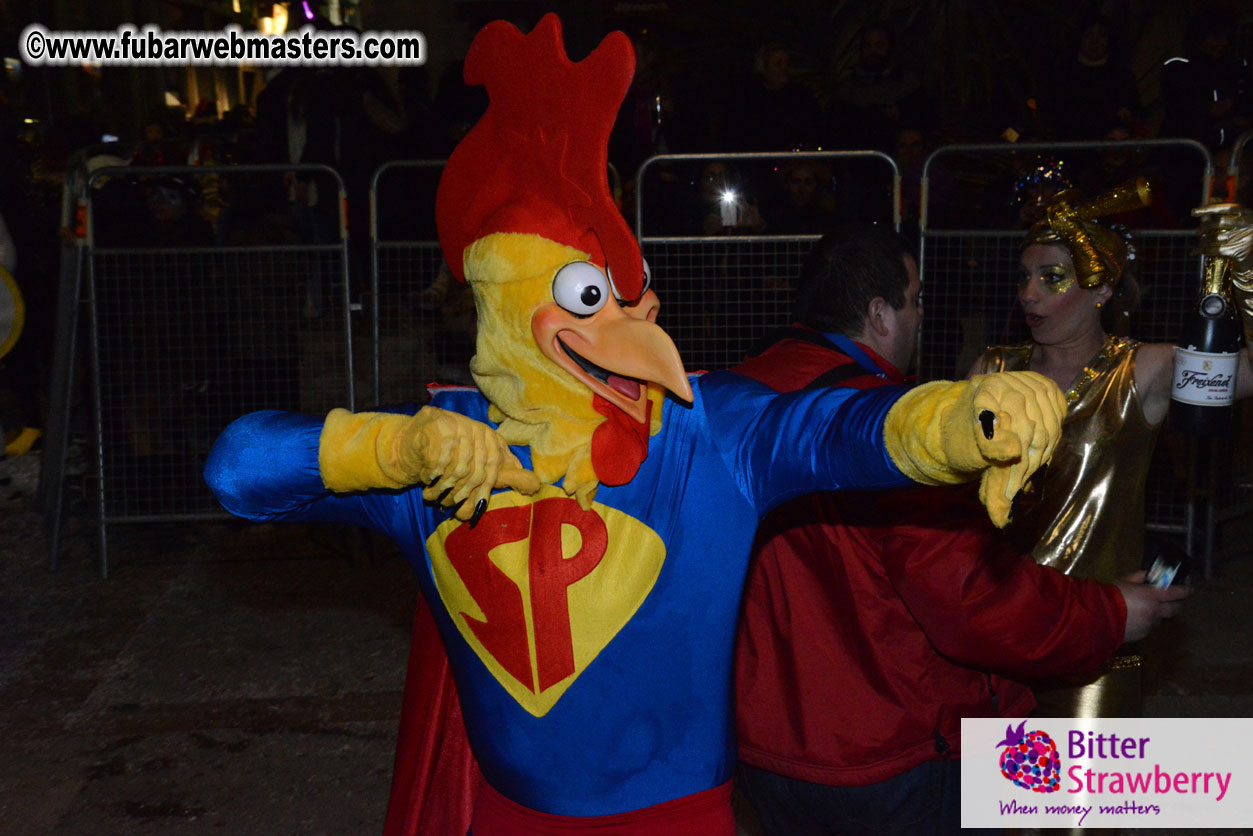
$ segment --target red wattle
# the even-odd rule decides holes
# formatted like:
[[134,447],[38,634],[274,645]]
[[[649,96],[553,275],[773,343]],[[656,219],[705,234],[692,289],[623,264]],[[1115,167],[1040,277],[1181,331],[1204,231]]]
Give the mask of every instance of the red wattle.
[[593,408],[607,419],[593,433],[591,448],[591,460],[596,477],[601,483],[613,486],[625,484],[633,478],[647,455],[652,402],[648,402],[644,420],[638,423],[613,404],[598,395],[593,395]]

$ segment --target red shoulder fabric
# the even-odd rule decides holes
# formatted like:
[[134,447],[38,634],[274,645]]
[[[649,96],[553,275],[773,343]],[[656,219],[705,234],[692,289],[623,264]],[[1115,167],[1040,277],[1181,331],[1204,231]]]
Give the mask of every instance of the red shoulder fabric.
[[[786,392],[807,387],[817,379],[837,369],[853,366],[848,376],[842,376],[838,385],[842,388],[864,389],[905,382],[905,378],[890,363],[867,346],[859,346],[878,369],[878,373],[864,369],[856,373],[857,364],[853,359],[836,350],[820,332],[794,323],[777,341],[759,353],[748,357],[733,369],[736,373],[756,380],[780,392]],[[778,362],[781,356],[787,360],[783,365]]]

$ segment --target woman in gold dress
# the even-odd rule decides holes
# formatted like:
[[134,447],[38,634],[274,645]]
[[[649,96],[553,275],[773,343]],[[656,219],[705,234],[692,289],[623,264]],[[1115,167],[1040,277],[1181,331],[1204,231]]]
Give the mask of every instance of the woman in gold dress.
[[[1069,405],[1061,440],[1045,475],[1015,509],[1011,530],[1039,562],[1071,575],[1113,583],[1140,569],[1143,558],[1145,527],[1145,480],[1158,430],[1167,416],[1173,375],[1173,346],[1110,335],[1125,323],[1139,296],[1131,268],[1135,257],[1121,234],[1094,219],[1075,217],[1076,194],[1059,194],[1045,219],[1030,228],[1021,250],[1018,298],[1032,339],[1020,345],[990,347],[975,363],[970,374],[1029,369],[1053,379],[1065,393]],[[1141,710],[1140,657],[1129,646],[1124,653],[1084,680],[1052,684],[1038,690],[1039,716],[1080,717],[1140,716]],[[1253,376],[1246,353],[1240,353],[1236,397],[1253,393]],[[1212,239],[1214,226],[1207,220],[1201,231]]]

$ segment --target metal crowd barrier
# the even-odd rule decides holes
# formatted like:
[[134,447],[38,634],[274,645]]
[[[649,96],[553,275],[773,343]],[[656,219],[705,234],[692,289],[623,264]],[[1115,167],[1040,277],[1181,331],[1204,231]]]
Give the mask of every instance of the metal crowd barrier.
[[[891,156],[875,151],[660,155],[645,160],[636,174],[635,230],[662,303],[658,321],[672,338],[689,369],[720,370],[740,362],[767,333],[790,323],[793,281],[819,233],[845,220],[876,220],[899,227],[900,173]],[[705,220],[721,210],[721,193],[711,193],[706,173],[715,162],[728,169],[732,179],[716,184],[723,192],[735,191],[743,220],[744,203],[751,203],[761,219],[760,230],[754,217],[739,225],[728,224],[709,235],[709,229],[720,226],[720,219]],[[817,186],[829,204],[819,210],[799,211],[788,204],[786,176],[803,163],[823,173]]]
[[421,402],[425,399],[425,385],[433,382],[470,384],[468,364],[474,348],[474,324],[473,303],[468,288],[452,279],[445,267],[434,222],[435,193],[445,160],[392,161],[378,168],[372,176],[369,190],[371,282],[368,309],[371,331],[369,397],[373,405]]
[[[1033,167],[1060,168],[1068,182],[1090,192],[1142,174],[1150,179],[1159,208],[1126,216],[1135,244],[1142,301],[1130,327],[1130,336],[1149,342],[1175,342],[1197,296],[1201,266],[1190,208],[1209,201],[1215,171],[1207,148],[1192,140],[1165,140],[1009,145],[956,145],[936,149],[923,167],[920,261],[925,311],[919,345],[921,379],[963,377],[986,345],[1018,343],[1029,338],[1016,303],[1018,251],[1028,219],[1018,217],[1023,204],[1015,204],[1005,184],[1019,183],[1019,194],[1034,193]],[[1207,498],[1195,483],[1197,449],[1165,428],[1162,432],[1148,478],[1146,511],[1149,530],[1182,536],[1188,553],[1205,558],[1204,574],[1209,575],[1213,536]],[[993,203],[984,214],[972,214],[963,207],[973,194],[993,195]],[[934,187],[941,176],[950,189],[941,202]]]
[[[769,211],[785,197],[779,175],[804,160],[826,173],[817,190],[831,190],[831,178],[861,185],[860,202],[846,210],[894,224],[898,222],[899,174],[891,158],[878,152],[816,152],[781,154],[671,155],[649,158],[637,172],[636,229],[663,305],[658,319],[675,341],[690,369],[715,369],[738,363],[767,331],[789,323],[791,284],[818,233],[798,231]],[[371,316],[373,351],[369,379],[374,403],[410,402],[422,398],[425,382],[472,384],[467,365],[473,353],[474,306],[468,289],[451,279],[442,258],[433,219],[434,194],[443,160],[389,162],[375,172],[370,188]],[[767,226],[759,231],[739,230],[736,234],[694,235],[689,228],[676,228],[684,219],[673,212],[697,196],[694,174],[714,160],[741,171],[736,187],[756,204]],[[833,210],[819,220],[835,224],[839,217]],[[838,181],[832,195],[841,195]]]
[[83,148],[68,159],[62,190],[62,209],[60,219],[61,239],[53,352],[49,394],[48,425],[45,432],[37,499],[43,518],[51,565],[54,569],[58,563],[66,472],[74,405],[74,381],[80,325],[79,314],[86,234],[86,194],[89,158],[114,151],[112,145]]
[[[426,382],[468,383],[475,320],[469,290],[452,279],[443,262],[434,223],[434,198],[443,160],[388,162],[370,179],[369,294],[362,307],[350,298],[348,240],[342,180],[330,169],[318,166],[120,167],[82,175],[68,204],[84,229],[63,259],[50,423],[41,488],[56,563],[80,308],[87,319],[100,568],[108,573],[106,526],[114,523],[223,517],[200,477],[204,456],[220,429],[239,413],[270,407],[322,412],[334,406],[380,405],[422,400]],[[647,159],[637,172],[633,223],[663,304],[659,318],[692,370],[735,365],[768,332],[789,322],[793,281],[819,232],[843,222],[875,220],[901,228],[902,172],[890,157],[874,150],[777,154],[667,155]],[[1018,239],[1008,201],[985,206],[991,222],[971,223],[971,212],[1034,155],[1064,154],[1077,175],[1079,155],[1171,153],[1171,197],[1187,207],[1208,200],[1214,170],[1207,151],[1194,142],[1161,141],[1015,146],[949,146],[933,152],[921,170],[920,264],[926,304],[917,364],[922,379],[962,376],[983,346],[1025,338],[1013,314]],[[1136,229],[1146,295],[1133,335],[1148,340],[1174,340],[1196,291],[1199,265],[1189,218],[1180,229]],[[149,208],[143,199],[161,176],[194,180],[216,193],[213,243],[199,247],[149,234],[128,237],[119,221],[137,221]],[[1164,441],[1150,478],[1150,527],[1194,538],[1196,501],[1175,443]],[[703,226],[712,207],[701,193],[702,176],[713,162],[731,170],[741,203],[759,210],[739,216],[746,223]],[[339,199],[329,225],[269,189],[289,189],[296,174],[334,183]],[[826,203],[808,216],[787,209],[786,177],[811,164]],[[368,311],[367,332],[354,335],[353,309]],[[322,289],[321,309],[309,310],[310,290]],[[1229,182],[1235,182],[1239,152],[1232,156]]]
[[[251,166],[219,167],[174,166],[102,168],[89,175],[82,197],[86,216],[81,279],[62,283],[82,293],[63,300],[57,343],[73,346],[76,310],[81,307],[87,319],[92,429],[91,452],[101,575],[109,573],[107,529],[111,524],[220,518],[226,516],[205,485],[201,472],[211,443],[231,419],[256,409],[273,408],[319,413],[336,406],[354,407],[352,324],[343,184],[338,175],[326,166]],[[59,533],[65,465],[63,437],[47,478],[56,496],[50,530]],[[74,388],[74,356],[56,363],[52,392],[70,393]],[[196,191],[220,196],[211,219],[196,213]],[[321,188],[316,207],[288,198]]]

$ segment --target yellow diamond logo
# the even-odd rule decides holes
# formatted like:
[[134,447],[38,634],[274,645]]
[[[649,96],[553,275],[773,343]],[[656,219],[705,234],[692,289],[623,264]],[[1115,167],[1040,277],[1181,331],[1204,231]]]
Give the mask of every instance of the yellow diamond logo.
[[596,502],[587,512],[557,487],[547,485],[531,497],[509,492],[493,495],[488,510],[474,529],[452,517],[439,526],[426,542],[437,591],[460,633],[500,684],[532,715],[543,716],[631,618],[653,588],[665,559],[665,546],[656,532],[630,515]]

